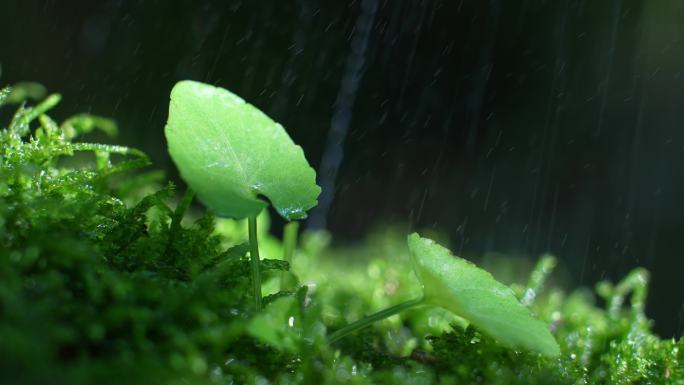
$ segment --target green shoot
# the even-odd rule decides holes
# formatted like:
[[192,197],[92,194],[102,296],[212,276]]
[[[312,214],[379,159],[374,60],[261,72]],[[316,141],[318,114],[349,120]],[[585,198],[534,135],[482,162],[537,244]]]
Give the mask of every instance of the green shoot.
[[193,81],[181,81],[172,89],[168,120],[165,130],[170,154],[178,167],[183,178],[197,193],[198,198],[219,215],[239,219],[248,217],[252,265],[252,280],[256,310],[261,309],[261,283],[259,269],[259,258],[256,234],[256,217],[270,202],[282,217],[288,220],[302,219],[306,217],[306,211],[315,206],[321,189],[315,184],[315,172],[308,164],[300,147],[295,145],[282,126],[271,119],[259,110],[228,90]]
[[[215,220],[211,211],[221,212],[202,199],[210,209],[194,221],[186,220],[194,189],[188,189],[173,209],[174,188],[157,173],[130,172],[150,163],[142,152],[122,146],[72,142],[93,129],[116,132],[112,120],[90,115],[77,115],[59,123],[47,115],[59,96],[37,97],[43,90],[30,84],[0,90],[0,107],[17,103],[18,111],[0,129],[0,384],[92,384],[110,378],[129,384],[204,384],[208,383],[283,384],[489,384],[684,384],[684,340],[658,336],[644,311],[648,292],[649,272],[638,267],[617,283],[598,283],[596,290],[606,306],[595,303],[594,293],[584,288],[543,290],[557,260],[543,256],[532,273],[525,289],[515,290],[520,302],[488,273],[450,254],[448,250],[414,233],[408,240],[412,263],[395,263],[406,248],[404,238],[391,231],[349,248],[329,247],[327,233],[307,234],[296,257],[306,259],[289,271],[297,240],[297,222],[286,225],[281,246],[265,232],[266,216],[247,215],[243,221]],[[251,167],[260,159],[245,149],[226,173],[239,166],[266,181],[261,171]],[[246,196],[278,208],[295,207],[264,193],[283,180],[271,180],[271,188]],[[203,128],[188,115],[185,129],[198,133]],[[65,159],[84,151],[93,154],[71,162]],[[281,172],[289,179],[290,163],[280,163]],[[278,292],[276,286],[285,272],[288,279]],[[297,275],[312,286],[296,286]],[[552,337],[546,325],[531,316],[551,322]],[[203,136],[211,145],[223,139]],[[374,327],[367,325],[400,314]],[[358,320],[341,327],[340,319]],[[219,178],[206,183],[223,183]]]
[[536,300],[537,293],[541,291],[546,280],[557,264],[556,258],[550,255],[544,255],[538,262],[532,272],[526,289],[521,300],[524,305],[529,306]]
[[388,308],[349,325],[333,333],[328,337],[331,343],[378,320],[386,318],[414,306],[425,304],[442,307],[463,318],[510,348],[522,348],[540,353],[550,357],[557,357],[560,353],[559,347],[545,324],[534,318],[526,307],[519,302],[510,288],[494,279],[490,274],[471,263],[452,255],[449,250],[426,238],[422,238],[415,233],[408,237],[409,248],[415,271],[423,286],[423,297]]

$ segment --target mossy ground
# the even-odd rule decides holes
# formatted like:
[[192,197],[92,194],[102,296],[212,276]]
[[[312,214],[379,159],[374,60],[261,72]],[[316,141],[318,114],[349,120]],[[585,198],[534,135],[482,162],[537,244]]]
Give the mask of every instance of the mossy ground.
[[[179,197],[158,173],[140,169],[149,163],[144,154],[128,148],[77,142],[81,135],[98,128],[112,134],[115,127],[110,120],[80,114],[58,125],[45,114],[60,100],[56,94],[29,108],[22,104],[0,136],[0,384],[87,384],[91,383],[190,384],[233,383],[394,384],[684,384],[683,342],[654,336],[644,312],[648,273],[638,269],[616,285],[601,283],[595,292],[586,288],[568,292],[542,284],[545,278],[543,262],[527,285],[513,285],[540,318],[549,323],[562,349],[562,357],[554,360],[507,349],[443,310],[423,307],[390,318],[330,346],[325,338],[326,333],[375,310],[416,297],[419,285],[409,266],[404,238],[391,231],[377,232],[362,246],[330,249],[326,233],[304,234],[292,267],[280,259],[280,241],[268,235],[266,220],[261,230],[266,310],[253,313],[245,223],[214,218],[208,213],[190,210],[192,194]],[[21,103],[30,93],[20,86],[18,91],[2,90],[0,104]],[[283,275],[286,282],[299,282],[280,288]],[[596,297],[607,305],[596,306]],[[528,298],[531,288],[537,297]]]

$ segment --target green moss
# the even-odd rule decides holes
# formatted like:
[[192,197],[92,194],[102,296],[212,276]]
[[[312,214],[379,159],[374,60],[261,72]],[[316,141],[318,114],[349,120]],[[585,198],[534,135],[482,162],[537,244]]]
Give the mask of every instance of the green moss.
[[[116,128],[109,119],[80,114],[59,125],[45,114],[60,100],[56,94],[32,107],[23,104],[0,134],[0,384],[160,383],[393,384],[582,384],[684,384],[683,342],[658,338],[643,311],[649,275],[639,268],[615,285],[601,283],[595,293],[584,288],[569,292],[542,286],[551,271],[548,258],[537,267],[527,289],[518,286],[517,293],[541,320],[549,323],[563,353],[558,360],[510,350],[454,316],[435,308],[416,308],[378,323],[329,346],[325,334],[384,307],[413,298],[419,290],[417,279],[401,260],[408,261],[403,235],[387,232],[371,236],[366,244],[353,248],[328,248],[325,234],[306,234],[293,262],[292,271],[305,286],[292,286],[293,291],[278,291],[280,277],[290,266],[282,260],[261,260],[267,295],[263,312],[254,314],[246,236],[239,225],[191,209],[192,193],[187,193],[178,199],[172,185],[165,185],[158,172],[143,172],[149,162],[142,152],[124,147],[78,142],[83,134],[99,128],[112,135]],[[36,92],[34,90],[0,91],[0,104],[19,103]],[[261,237],[266,255],[280,256],[280,242],[265,234]],[[596,306],[596,294],[608,305]]]

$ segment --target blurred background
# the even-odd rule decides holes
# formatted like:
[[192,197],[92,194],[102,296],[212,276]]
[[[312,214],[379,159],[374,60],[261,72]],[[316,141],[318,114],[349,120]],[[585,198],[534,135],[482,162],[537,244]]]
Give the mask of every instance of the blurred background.
[[231,89],[283,124],[317,170],[324,193],[307,226],[331,230],[336,242],[359,242],[369,230],[391,223],[405,229],[432,229],[446,234],[454,251],[469,258],[494,253],[534,259],[546,251],[558,256],[576,285],[592,285],[600,279],[616,280],[638,265],[653,272],[648,312],[661,336],[681,335],[684,315],[684,259],[682,255],[684,220],[684,2],[621,0],[591,1],[482,0],[236,1],[108,1],[0,0],[0,84],[37,80],[65,97],[55,115],[60,118],[83,110],[117,119],[122,133],[115,142],[141,148],[173,179],[181,183],[168,156],[163,131],[171,86],[180,79],[195,79]]

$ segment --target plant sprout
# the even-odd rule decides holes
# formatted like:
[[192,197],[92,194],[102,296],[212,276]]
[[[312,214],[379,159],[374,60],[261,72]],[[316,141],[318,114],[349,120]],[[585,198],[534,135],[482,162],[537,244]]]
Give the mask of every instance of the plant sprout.
[[256,217],[270,202],[278,213],[288,221],[304,219],[307,211],[316,205],[320,189],[315,182],[315,172],[308,163],[301,148],[295,144],[281,125],[275,122],[262,112],[236,95],[225,89],[194,81],[181,81],[175,85],[171,93],[168,121],[165,130],[170,155],[176,164],[182,177],[196,193],[198,198],[218,215],[238,219],[248,218],[252,278],[256,310],[261,309],[261,287],[258,245],[256,237]]
[[[557,261],[550,255],[539,259],[526,286],[513,285],[519,304],[509,289],[472,264],[451,255],[448,250],[416,234],[409,236],[412,265],[425,289],[416,295],[408,266],[397,266],[383,258],[370,261],[371,269],[359,269],[346,259],[317,260],[330,241],[327,233],[310,234],[302,239],[302,255],[313,258],[297,267],[307,282],[323,283],[312,294],[288,271],[279,292],[263,297],[263,311],[253,312],[250,249],[249,241],[228,247],[226,240],[244,236],[248,221],[217,221],[209,212],[190,223],[182,222],[195,194],[190,187],[172,209],[173,185],[162,186],[158,171],[128,174],[150,163],[142,152],[128,147],[82,142],[81,135],[96,129],[111,135],[117,131],[113,120],[81,113],[59,123],[47,115],[60,99],[55,93],[34,104],[23,103],[33,95],[20,89],[0,88],[0,107],[18,103],[18,110],[0,130],[0,342],[0,383],[42,384],[48,382],[88,384],[103,378],[125,375],[126,383],[174,383],[203,384],[209,382],[301,384],[346,383],[381,384],[509,383],[526,384],[684,384],[684,339],[659,337],[652,329],[653,323],[644,312],[648,293],[649,271],[638,267],[617,283],[599,282],[596,287],[602,305],[584,288],[568,293],[556,289],[544,301],[536,301]],[[418,305],[440,306],[462,317],[475,327],[446,331],[442,328],[451,316],[434,325],[434,312],[417,312],[400,332],[348,335],[372,322]],[[329,307],[368,313],[387,300],[376,294],[391,292],[405,301],[407,292],[421,297],[386,309],[329,334]],[[297,221],[290,222],[283,231],[282,260],[258,260],[261,272],[286,273],[297,241]],[[344,256],[376,254],[378,249],[395,250],[405,242],[389,231],[365,246],[344,250]],[[553,318],[553,338],[544,324],[531,317],[529,308]],[[267,217],[262,211],[258,229],[263,253],[272,240],[265,237]],[[64,159],[85,151],[91,153],[75,162]],[[349,339],[342,350],[332,343],[347,335]],[[431,334],[421,347],[415,341],[427,333]],[[548,360],[561,350],[564,358]],[[535,354],[516,354],[510,347]]]
[[546,325],[533,317],[528,308],[519,302],[512,289],[496,280],[486,271],[463,259],[453,256],[450,251],[431,240],[414,233],[408,236],[408,244],[414,269],[423,287],[423,295],[418,298],[387,308],[344,327],[330,334],[328,341],[332,343],[361,328],[415,306],[422,305],[438,306],[450,311],[474,325],[484,333],[489,335],[510,348],[521,348],[537,352],[549,357],[557,357],[560,353],[559,347]]
[[[315,183],[315,172],[308,164],[300,147],[294,144],[283,128],[259,110],[227,90],[198,82],[181,81],[172,89],[168,123],[165,130],[171,156],[177,165],[181,174],[202,201],[219,215],[239,219],[247,217],[255,308],[261,310],[261,285],[256,216],[268,205],[267,198],[282,217],[288,220],[301,219],[306,216],[306,211],[316,205],[320,189]],[[489,273],[462,259],[453,257],[448,250],[428,239],[413,234],[407,239],[415,271],[423,285],[423,296],[381,311],[349,325],[331,334],[328,341],[334,342],[348,334],[371,323],[418,305],[440,306],[463,318],[509,347],[533,350],[548,356],[558,356],[559,348],[545,324],[533,317],[527,307],[520,303],[510,288],[494,279]],[[296,238],[296,225],[289,227],[286,232],[285,260],[291,259]]]

